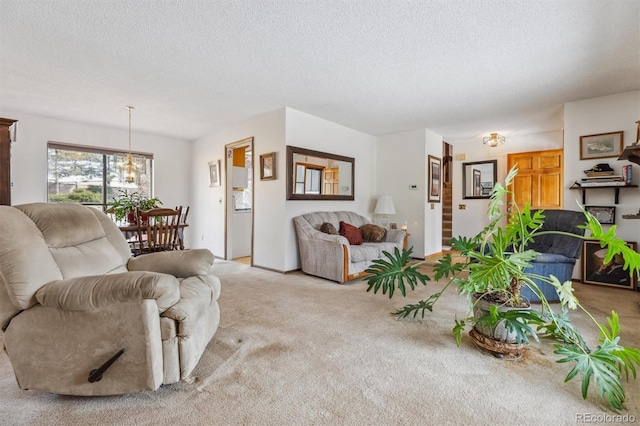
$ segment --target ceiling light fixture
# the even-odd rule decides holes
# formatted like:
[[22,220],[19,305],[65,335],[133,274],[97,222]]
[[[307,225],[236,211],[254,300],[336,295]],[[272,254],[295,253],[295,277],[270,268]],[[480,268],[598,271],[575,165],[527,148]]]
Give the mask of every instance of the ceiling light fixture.
[[125,106],[128,110],[129,116],[129,132],[127,161],[123,165],[126,169],[125,178],[126,184],[133,184],[135,180],[135,164],[133,160],[132,150],[131,135],[131,113],[134,108],[133,106]]
[[483,144],[484,144],[490,147],[495,147],[499,145],[502,145],[505,141],[505,137],[496,133],[490,133],[490,137],[483,137]]

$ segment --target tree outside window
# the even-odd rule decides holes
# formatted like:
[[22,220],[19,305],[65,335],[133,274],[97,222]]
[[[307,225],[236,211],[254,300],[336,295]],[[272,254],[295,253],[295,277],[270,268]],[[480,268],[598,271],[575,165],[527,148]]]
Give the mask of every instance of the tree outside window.
[[98,206],[106,210],[119,190],[136,191],[148,197],[152,196],[151,182],[153,157],[149,154],[134,153],[134,158],[136,165],[136,181],[132,184],[126,182],[125,177],[126,169],[122,166],[126,160],[126,153],[100,148],[54,143],[49,142],[48,147],[48,202],[67,202]]

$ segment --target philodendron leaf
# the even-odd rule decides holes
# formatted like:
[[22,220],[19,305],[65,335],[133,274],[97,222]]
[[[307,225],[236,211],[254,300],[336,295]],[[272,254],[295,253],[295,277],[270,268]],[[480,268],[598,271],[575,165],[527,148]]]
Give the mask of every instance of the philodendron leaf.
[[383,253],[386,259],[376,259],[372,261],[373,263],[365,272],[371,275],[367,279],[368,286],[367,291],[373,290],[375,294],[380,288],[383,294],[388,294],[390,299],[392,297],[396,288],[401,292],[403,296],[406,296],[407,285],[412,291],[420,282],[423,286],[431,279],[427,276],[419,271],[420,263],[412,265],[408,265],[412,251],[412,248],[400,250],[396,247],[393,254],[385,251]]
[[453,331],[456,343],[458,347],[461,345],[462,336],[462,332],[463,332],[466,326],[465,320],[459,320],[455,317],[455,327],[454,325]]
[[622,410],[625,399],[625,392],[621,381],[622,371],[629,377],[630,372],[634,379],[636,375],[636,365],[640,366],[640,351],[636,348],[630,348],[618,345],[619,338],[618,334],[619,330],[618,317],[616,313],[612,311],[612,317],[607,319],[611,330],[600,324],[601,334],[600,345],[592,352],[588,352],[574,345],[556,345],[554,353],[565,356],[557,361],[560,363],[575,362],[575,366],[565,378],[565,383],[582,373],[582,396],[586,399],[592,378],[599,395],[616,411]]
[[[634,363],[640,366],[640,350],[636,348],[623,347],[619,346],[617,350],[616,348],[612,353],[620,358],[618,365],[622,371],[623,369],[628,380],[630,372],[634,379],[636,378],[636,370]],[[619,318],[616,312],[612,310],[611,317],[606,318],[610,328],[610,331],[605,327],[600,327],[601,331],[601,337],[600,342],[611,342],[615,340],[620,333]]]
[[550,275],[550,279],[549,283],[554,286],[559,297],[560,302],[562,306],[566,306],[570,309],[575,310],[578,304],[578,300],[573,293],[574,289],[573,289],[571,280],[568,280],[562,283],[554,275]]
[[442,293],[436,293],[426,300],[422,300],[415,304],[408,304],[403,307],[392,313],[392,315],[396,316],[400,319],[408,317],[413,313],[413,318],[416,318],[419,312],[421,312],[421,317],[424,318],[427,309],[430,313],[433,309],[433,304]]
[[542,331],[545,335],[550,336],[561,341],[580,347],[586,352],[590,351],[579,332],[572,323],[568,315],[568,311],[566,307],[562,307],[562,312],[558,314],[554,313],[550,310],[546,310],[542,316],[540,324],[537,328],[538,331]]
[[434,275],[434,280],[438,281],[439,280],[444,277],[448,277],[451,275],[456,275],[462,271],[466,267],[467,262],[453,262],[451,255],[447,253],[441,258],[438,261],[433,267]]
[[557,349],[553,352],[565,357],[557,361],[560,363],[575,362],[575,366],[565,378],[565,382],[569,381],[579,374],[582,374],[582,383],[581,387],[583,399],[586,399],[591,380],[592,378],[600,396],[603,400],[607,401],[610,406],[617,411],[622,409],[625,398],[625,392],[620,379],[621,372],[618,366],[621,359],[613,353],[620,348],[617,344],[617,338],[615,342],[611,342],[607,341],[590,353],[586,353],[572,345],[568,345],[564,346],[556,344]]

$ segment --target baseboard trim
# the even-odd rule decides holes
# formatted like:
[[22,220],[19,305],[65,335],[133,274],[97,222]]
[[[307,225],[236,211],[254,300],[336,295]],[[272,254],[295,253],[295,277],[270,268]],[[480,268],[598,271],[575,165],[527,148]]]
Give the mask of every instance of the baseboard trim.
[[[265,270],[278,273],[285,274],[288,272],[294,272],[292,271],[284,271],[276,269],[253,264],[254,265],[250,265],[253,267]],[[299,268],[298,270],[300,270]]]

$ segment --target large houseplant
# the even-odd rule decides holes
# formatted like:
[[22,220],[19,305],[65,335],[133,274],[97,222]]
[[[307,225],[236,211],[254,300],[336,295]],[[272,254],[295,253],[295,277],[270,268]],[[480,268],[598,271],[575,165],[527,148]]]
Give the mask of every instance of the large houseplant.
[[163,204],[158,197],[149,198],[136,191],[130,193],[125,190],[119,190],[118,196],[113,198],[113,202],[111,206],[107,211],[109,213],[113,213],[116,221],[121,221],[125,218],[127,218],[129,222],[134,223],[136,209],[147,210],[158,207]]
[[[563,283],[553,276],[542,277],[529,273],[530,262],[539,254],[526,248],[535,235],[562,232],[539,230],[544,221],[544,211],[532,211],[528,205],[521,209],[514,201],[509,212],[502,211],[501,207],[517,172],[515,167],[508,173],[504,185],[497,183],[492,191],[488,212],[490,224],[473,238],[453,238],[452,249],[460,252],[461,261],[456,263],[450,254],[445,254],[433,268],[433,280],[448,279],[443,289],[414,304],[408,304],[392,314],[400,318],[424,316],[445,293],[447,287],[455,284],[458,293],[468,297],[470,308],[466,319],[455,318],[453,330],[456,342],[460,346],[463,331],[470,327],[470,337],[488,328],[501,326],[511,335],[512,340],[497,341],[497,345],[510,344],[516,345],[529,344],[529,338],[539,341],[539,335],[557,339],[554,353],[560,356],[558,363],[575,363],[564,381],[568,381],[577,375],[582,375],[582,394],[585,399],[591,382],[596,387],[601,397],[615,410],[622,409],[625,398],[622,376],[636,378],[636,365],[640,365],[640,349],[622,346],[619,341],[619,324],[617,314],[613,311],[606,324],[600,324],[574,296],[571,280]],[[432,277],[420,271],[421,262],[410,263],[411,250],[397,250],[393,254],[386,252],[387,260],[376,260],[368,270],[368,290],[394,296],[396,288],[404,297],[409,287],[412,291],[420,284],[426,285]],[[594,217],[583,211],[586,219],[585,229],[592,235],[578,237],[598,240],[608,251],[603,262],[608,262],[617,254],[621,254],[625,261],[624,267],[632,274],[637,274],[640,269],[640,255],[628,247],[624,241],[615,235],[615,225],[605,232]],[[600,335],[599,343],[595,349],[588,347],[580,332],[571,322],[568,311],[581,309],[593,322]],[[533,279],[540,280],[554,286],[559,296],[561,309],[552,310],[548,300]],[[524,285],[541,299],[539,309],[530,308],[519,292]],[[474,307],[489,301],[489,309],[483,314],[474,313]]]

